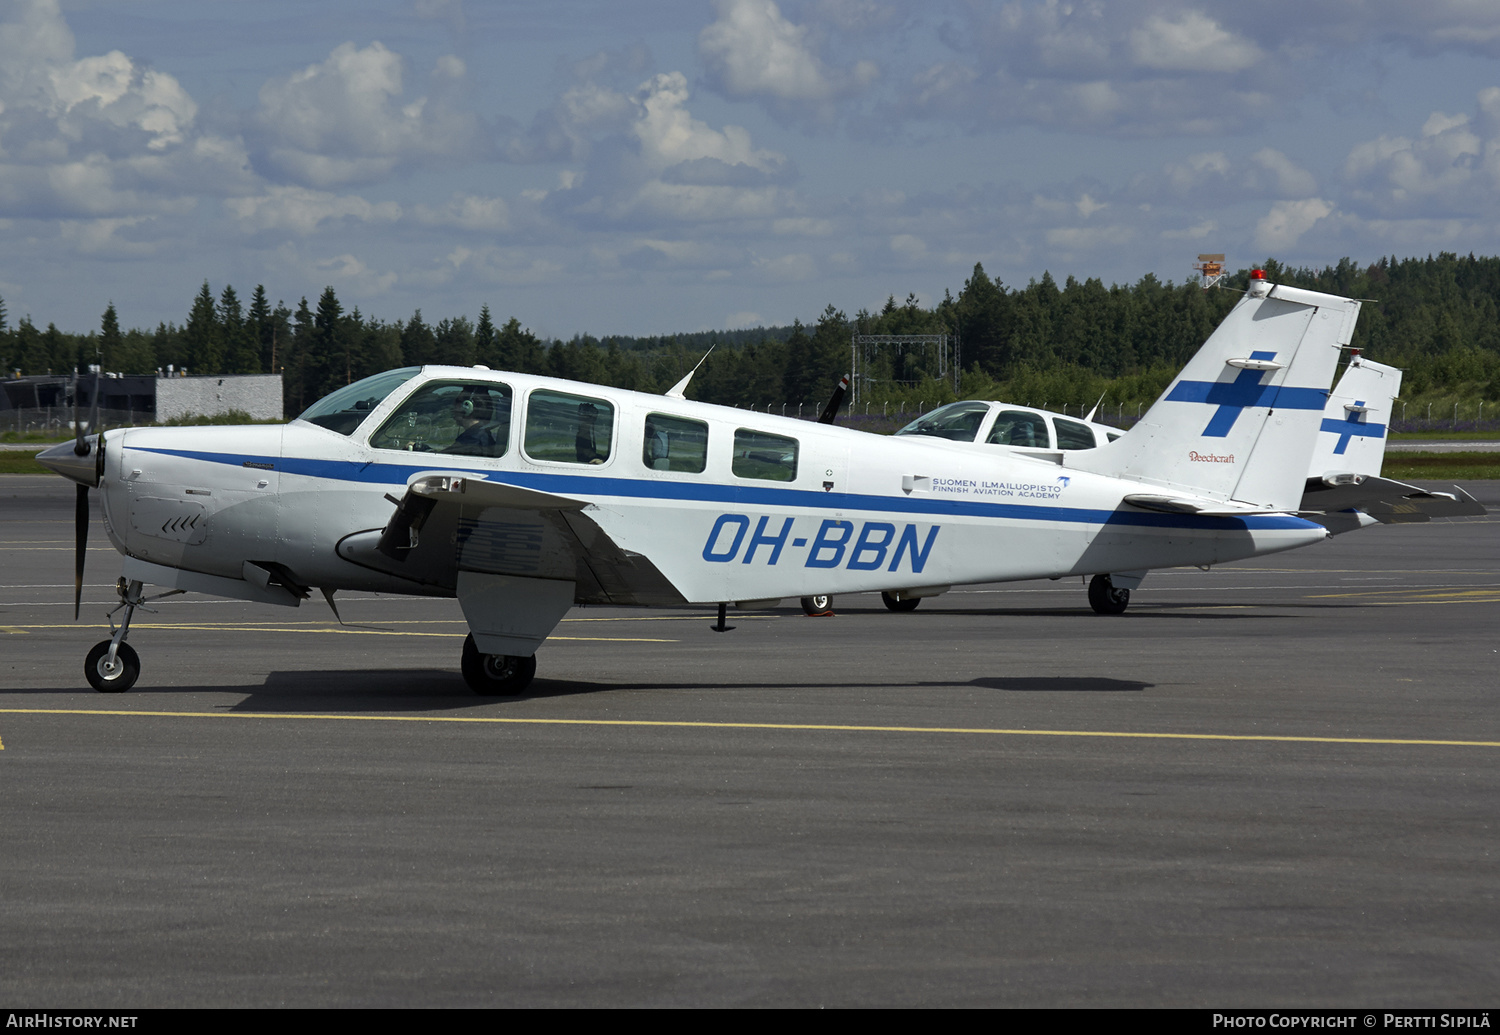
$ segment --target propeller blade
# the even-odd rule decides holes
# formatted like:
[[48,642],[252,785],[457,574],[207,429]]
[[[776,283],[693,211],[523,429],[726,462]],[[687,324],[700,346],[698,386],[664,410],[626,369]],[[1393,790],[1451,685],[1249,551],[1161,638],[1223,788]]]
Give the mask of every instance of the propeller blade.
[[88,486],[79,483],[76,490],[75,519],[75,621],[78,620],[81,607],[81,598],[90,515],[89,492]]
[[79,419],[79,376],[76,367],[72,379],[72,417],[75,428],[75,438],[74,453],[78,456],[85,456],[88,452],[88,445],[84,440],[84,432]]
[[96,370],[95,374],[92,405],[92,414],[90,424],[90,433],[97,434],[99,430],[100,412],[100,387],[101,371]]
[[843,402],[850,383],[849,375],[845,374],[841,379],[824,410],[818,419],[818,423],[832,424]]

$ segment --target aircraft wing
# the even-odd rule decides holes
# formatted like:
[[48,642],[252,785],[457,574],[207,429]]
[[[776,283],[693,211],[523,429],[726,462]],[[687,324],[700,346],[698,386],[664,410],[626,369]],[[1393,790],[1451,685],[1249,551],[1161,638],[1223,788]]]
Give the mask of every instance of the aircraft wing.
[[1331,479],[1311,478],[1307,480],[1299,514],[1338,533],[1374,523],[1390,524],[1426,522],[1435,517],[1478,516],[1487,513],[1483,505],[1460,487],[1454,485],[1453,492],[1434,492],[1401,482],[1379,477],[1347,477],[1330,484]]
[[646,557],[619,547],[589,514],[598,508],[587,501],[473,476],[430,474],[412,479],[403,498],[395,501],[395,510],[384,529],[360,531],[341,540],[337,550],[346,560],[428,585],[455,588],[465,573],[575,585],[569,602],[643,605],[683,603],[685,598]]

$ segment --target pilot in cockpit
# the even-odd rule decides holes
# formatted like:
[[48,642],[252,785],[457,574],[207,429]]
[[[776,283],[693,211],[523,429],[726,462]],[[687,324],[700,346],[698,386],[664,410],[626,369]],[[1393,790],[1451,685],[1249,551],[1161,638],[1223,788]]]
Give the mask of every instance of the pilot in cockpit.
[[447,453],[480,456],[498,456],[498,443],[491,423],[493,419],[493,404],[487,392],[469,389],[464,391],[454,398],[452,409],[454,421],[462,428],[454,441],[442,451]]

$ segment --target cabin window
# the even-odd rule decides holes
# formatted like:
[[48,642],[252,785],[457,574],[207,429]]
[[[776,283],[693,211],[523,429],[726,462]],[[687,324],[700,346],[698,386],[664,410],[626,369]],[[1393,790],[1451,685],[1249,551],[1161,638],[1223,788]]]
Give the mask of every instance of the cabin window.
[[688,473],[702,473],[706,467],[708,425],[703,422],[652,412],[645,419],[642,460],[647,469]]
[[926,414],[899,430],[894,434],[939,437],[954,441],[974,442],[989,408],[989,404],[981,401],[968,401],[950,404]]
[[738,429],[735,433],[731,472],[736,476],[749,479],[780,481],[792,481],[796,478],[799,446],[797,440],[747,429]]
[[1050,436],[1045,418],[1038,414],[1025,411],[1006,410],[999,413],[987,439],[987,443],[1038,448],[1050,448]]
[[402,404],[371,438],[370,444],[376,448],[495,458],[505,455],[509,444],[512,391],[505,384],[443,381],[425,384]]
[[529,395],[523,448],[527,456],[537,460],[596,465],[607,461],[611,452],[614,415],[614,406],[605,400],[537,389]]
[[1084,449],[1090,449],[1096,446],[1094,431],[1086,425],[1081,423],[1061,418],[1054,418],[1058,443],[1058,447],[1065,450]]
[[298,418],[344,435],[350,435],[391,393],[420,372],[421,367],[408,367],[371,376],[348,385],[319,400],[303,412]]
[[1115,441],[1121,437],[1120,433],[1110,432],[1106,433],[1108,442],[1112,442]]

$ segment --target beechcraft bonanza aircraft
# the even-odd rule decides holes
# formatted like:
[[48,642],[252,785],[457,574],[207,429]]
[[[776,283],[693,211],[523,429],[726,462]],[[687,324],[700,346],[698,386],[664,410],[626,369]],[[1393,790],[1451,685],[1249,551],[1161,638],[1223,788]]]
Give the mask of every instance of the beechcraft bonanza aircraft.
[[330,600],[338,589],[457,597],[470,629],[462,654],[463,677],[480,694],[518,694],[535,674],[535,653],[573,604],[720,604],[747,604],[823,594],[881,591],[921,595],[955,584],[1143,572],[1156,567],[1218,564],[1322,542],[1331,528],[1299,514],[1336,364],[1353,331],[1359,302],[1259,280],[1136,427],[1107,445],[1042,457],[915,436],[888,437],[684,400],[681,383],[664,397],[485,369],[429,366],[387,372],[344,387],[283,426],[118,429],[51,448],[38,459],[79,484],[75,614],[88,516],[87,487],[100,488],[107,534],[124,557],[119,629],[89,652],[84,671],[96,690],[126,691],[139,675],[139,660],[124,638],[147,585],[295,606],[316,587]]
[[[1433,492],[1381,477],[1386,432],[1402,378],[1401,370],[1363,358],[1356,352],[1326,402],[1315,448],[1308,467],[1298,514],[1338,534],[1376,524],[1427,522],[1436,517],[1483,515],[1485,509],[1457,485],[1453,493]],[[1124,432],[1087,418],[1075,419],[1059,413],[993,401],[969,400],[949,404],[924,415],[896,432],[896,436],[921,436],[1025,454],[1064,465],[1075,451],[1095,449],[1123,436]],[[1128,605],[1130,590],[1140,585],[1146,571],[1097,574],[1089,587],[1089,602],[1099,613],[1122,613]],[[886,606],[893,611],[915,610],[923,596],[934,596],[952,587],[929,587],[919,593],[899,590],[881,593]]]

